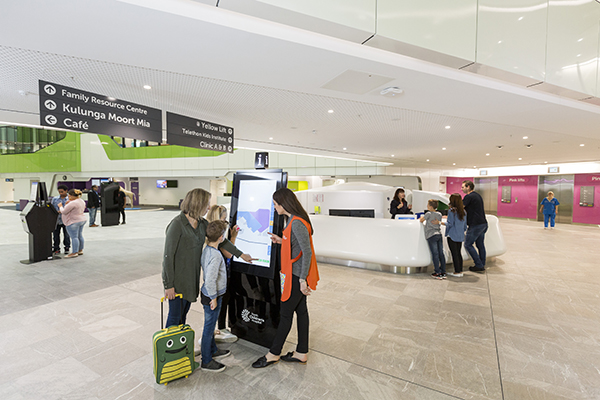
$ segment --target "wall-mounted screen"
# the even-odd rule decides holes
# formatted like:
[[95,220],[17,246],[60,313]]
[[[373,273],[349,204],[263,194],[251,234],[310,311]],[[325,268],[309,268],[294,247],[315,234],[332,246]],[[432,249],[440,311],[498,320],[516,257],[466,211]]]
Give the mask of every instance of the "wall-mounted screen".
[[501,202],[504,203],[511,203],[512,197],[512,187],[510,186],[502,186],[501,197]]
[[244,262],[241,258],[234,257],[232,265],[234,270],[262,277],[273,278],[276,267],[275,250],[269,232],[280,235],[283,221],[275,212],[272,197],[274,192],[287,184],[287,175],[280,170],[269,170],[267,171],[239,171],[234,175],[231,208],[231,225],[237,225],[240,229],[235,244],[237,248],[256,259],[252,264]]
[[156,183],[156,187],[159,188],[167,188],[167,180],[157,180]]
[[176,180],[167,180],[166,183],[166,187],[169,188],[177,188],[178,186],[178,181]]
[[594,195],[595,187],[593,186],[581,186],[580,189],[580,194],[579,205],[583,207],[593,207],[594,205]]

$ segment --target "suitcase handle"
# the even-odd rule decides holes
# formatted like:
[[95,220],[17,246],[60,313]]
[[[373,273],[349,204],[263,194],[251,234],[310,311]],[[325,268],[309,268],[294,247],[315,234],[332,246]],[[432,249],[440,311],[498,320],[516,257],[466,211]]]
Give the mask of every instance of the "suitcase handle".
[[[166,298],[167,297],[162,297],[160,301],[161,301],[161,330],[164,329],[164,319],[163,304]],[[179,297],[183,300],[183,295],[181,294],[176,294],[175,296],[176,298]],[[182,307],[180,307],[180,318],[181,320],[182,312]]]

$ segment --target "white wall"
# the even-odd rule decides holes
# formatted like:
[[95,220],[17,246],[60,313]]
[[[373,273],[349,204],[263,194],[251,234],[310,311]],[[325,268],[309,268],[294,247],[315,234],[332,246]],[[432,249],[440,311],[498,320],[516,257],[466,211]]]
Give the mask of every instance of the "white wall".
[[156,187],[156,179],[164,179],[164,177],[154,177],[150,178],[139,178],[139,205],[165,205],[178,206],[180,200],[184,198],[187,192],[195,188],[201,188],[210,191],[210,179],[206,178],[175,178],[178,182],[178,188],[166,188],[160,189]]
[[0,182],[0,202],[12,202],[14,198],[13,192],[14,188],[13,189],[14,183],[12,182],[6,182],[4,178]]

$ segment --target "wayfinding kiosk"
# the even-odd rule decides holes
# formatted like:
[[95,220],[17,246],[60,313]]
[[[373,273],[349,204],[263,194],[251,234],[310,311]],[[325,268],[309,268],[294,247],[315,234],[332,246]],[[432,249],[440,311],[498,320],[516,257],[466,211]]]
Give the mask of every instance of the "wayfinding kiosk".
[[119,183],[111,182],[101,184],[101,220],[102,226],[111,226],[119,224],[119,209],[116,195],[120,189]]
[[56,227],[58,219],[58,212],[49,202],[45,184],[44,182],[33,182],[29,201],[23,210],[20,214],[23,227],[29,238],[29,260],[21,260],[21,263],[28,264],[53,259],[52,244],[52,234]]
[[279,245],[272,243],[269,232],[282,236],[284,218],[276,214],[271,197],[275,191],[287,186],[287,174],[281,170],[250,171],[239,171],[234,174],[233,181],[230,222],[232,227],[237,224],[240,229],[235,244],[237,248],[257,259],[252,264],[244,262],[241,258],[233,257],[231,265],[231,293],[229,318],[232,332],[239,337],[254,343],[267,347],[271,345],[278,327],[281,292],[279,276],[280,265],[279,254]]

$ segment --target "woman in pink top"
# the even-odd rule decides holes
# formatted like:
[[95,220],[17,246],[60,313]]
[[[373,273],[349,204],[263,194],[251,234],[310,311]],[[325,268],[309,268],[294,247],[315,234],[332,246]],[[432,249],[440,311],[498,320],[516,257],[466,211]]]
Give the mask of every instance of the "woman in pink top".
[[64,207],[60,203],[59,208],[63,222],[71,239],[72,247],[72,252],[65,257],[72,258],[83,254],[84,240],[82,235],[83,227],[85,226],[87,219],[84,215],[85,206],[85,202],[80,198],[82,193],[79,189],[70,189],[68,192],[68,200]]

